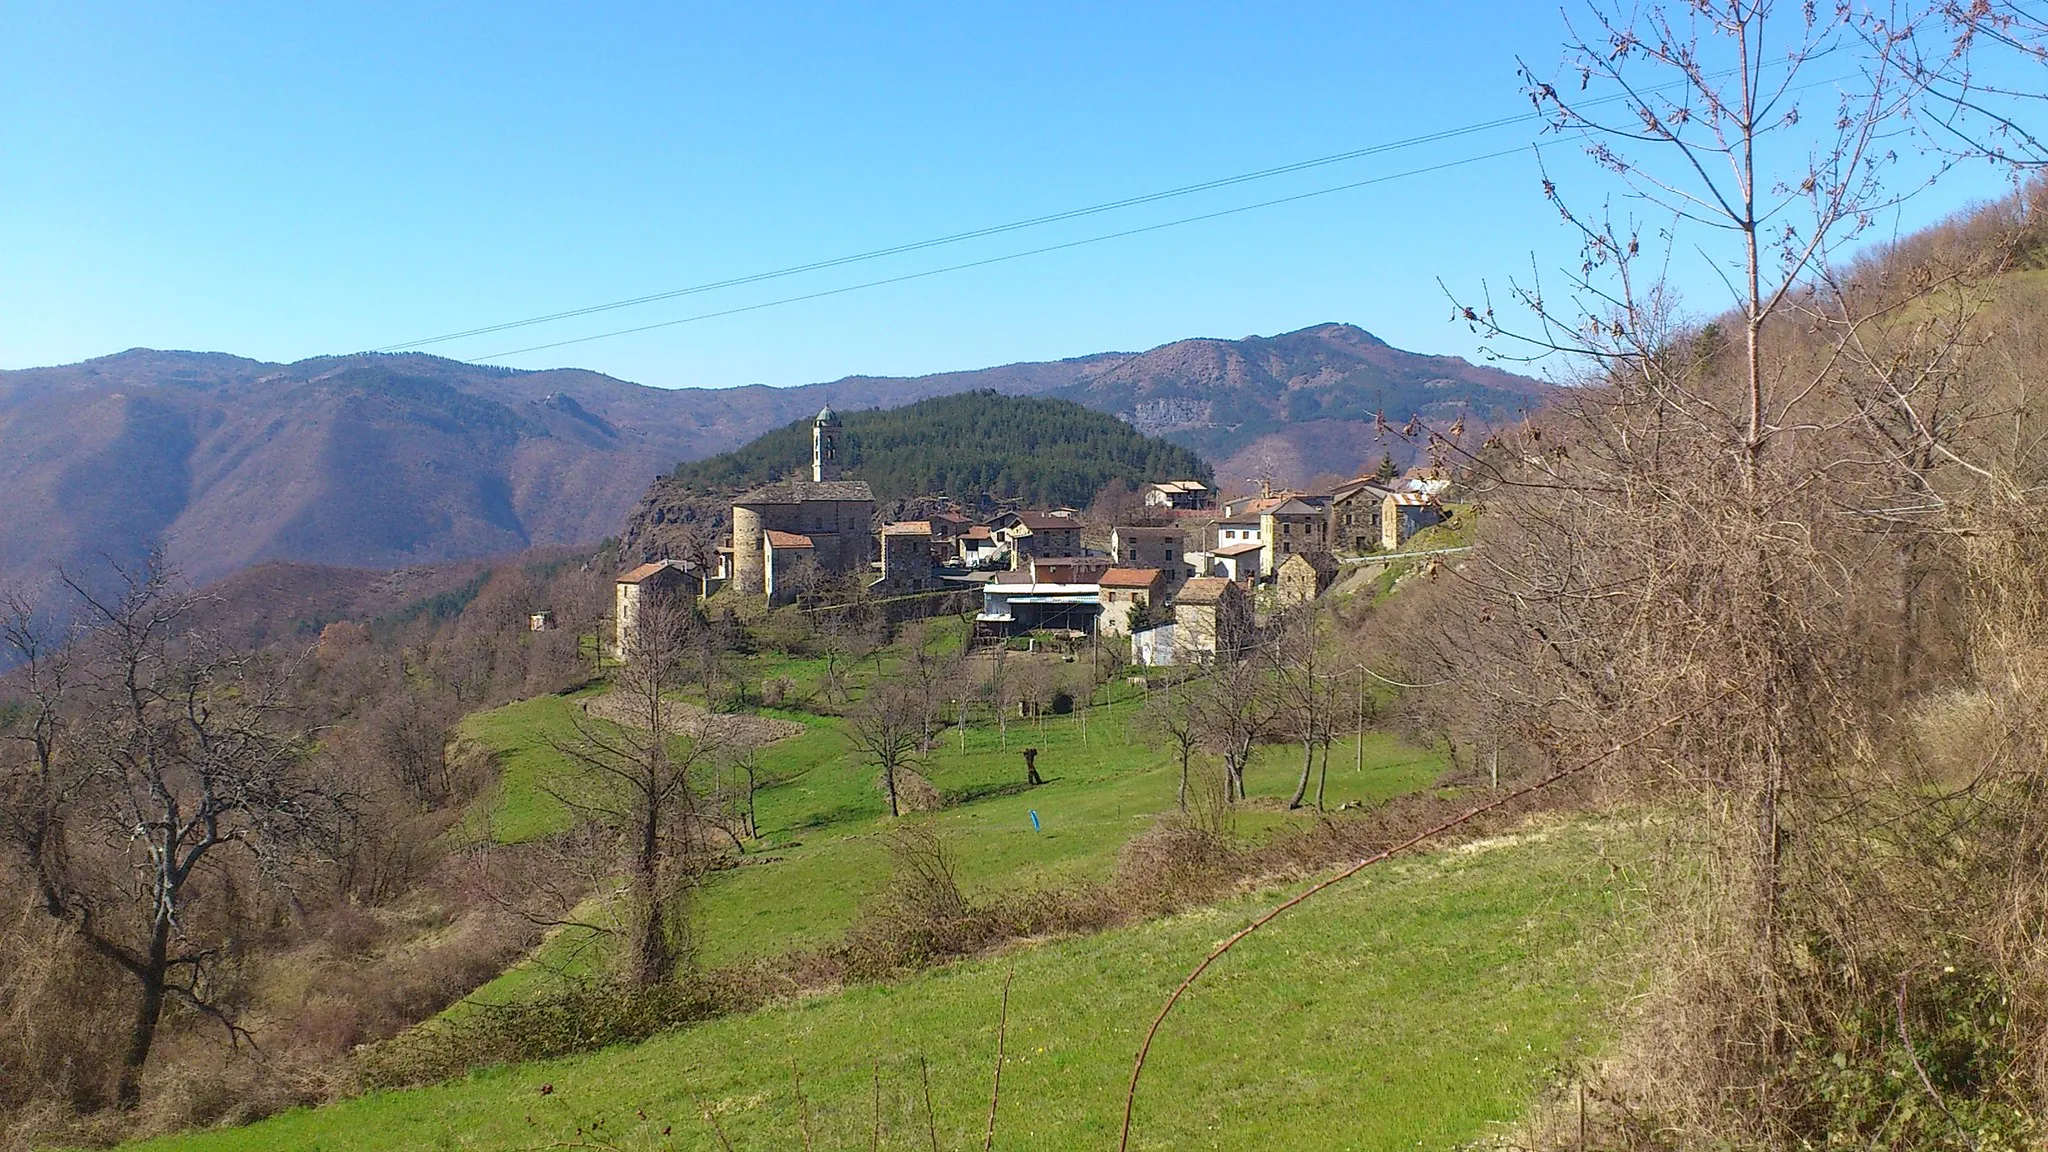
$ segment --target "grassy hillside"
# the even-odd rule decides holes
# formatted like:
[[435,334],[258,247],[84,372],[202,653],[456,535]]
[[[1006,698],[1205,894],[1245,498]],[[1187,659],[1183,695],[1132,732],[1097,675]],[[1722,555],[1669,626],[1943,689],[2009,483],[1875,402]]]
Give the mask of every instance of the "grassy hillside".
[[[991,390],[925,400],[901,408],[855,412],[844,415],[848,474],[868,480],[881,500],[927,494],[988,495],[1040,505],[1083,504],[1113,478],[1132,484],[1174,478],[1214,479],[1211,467],[1189,448],[1146,436],[1116,418],[1067,401],[1003,396]],[[713,493],[751,487],[787,475],[807,474],[813,448],[810,418],[781,427],[734,451],[677,466],[672,478],[688,491]]]
[[[1145,739],[1136,721],[1145,701],[1143,691],[1119,682],[1084,719],[1079,713],[1013,724],[1007,739],[985,724],[952,731],[919,770],[958,804],[931,818],[956,847],[964,887],[1019,887],[1107,877],[1123,845],[1174,804],[1178,769]],[[700,891],[693,937],[703,963],[714,964],[827,942],[844,930],[887,875],[886,853],[878,838],[886,800],[849,749],[838,716],[791,710],[773,714],[805,724],[803,733],[770,746],[758,757],[763,773],[788,781],[759,795],[758,812],[763,839],[755,855],[768,863],[715,873]],[[521,843],[561,829],[570,817],[542,786],[567,763],[553,745],[573,737],[574,697],[541,697],[470,717],[462,732],[496,750],[505,769],[502,787],[489,800],[488,827],[501,843]],[[1332,749],[1328,804],[1374,801],[1428,787],[1444,770],[1443,757],[1369,730],[1362,753],[1355,737],[1342,740]],[[1296,749],[1262,748],[1247,776],[1253,800],[1237,821],[1240,834],[1259,836],[1315,818],[1313,812],[1283,813],[1276,802],[1290,792],[1300,766]],[[597,959],[572,932],[544,949],[537,962],[512,971],[470,997],[487,1004],[522,994],[558,962],[583,972]],[[1046,786],[1014,792],[1024,776],[1019,748],[1036,746]],[[749,658],[752,675],[767,668],[802,679],[807,662],[774,655]]]
[[[1249,940],[1195,992],[1162,1034],[1139,1106],[1138,1148],[1435,1149],[1480,1138],[1517,1119],[1552,1069],[1596,1050],[1594,961],[1609,943],[1584,931],[1613,910],[1600,845],[1625,829],[1565,823],[1398,864],[1366,876]],[[1283,892],[1275,889],[1227,906],[1089,938],[1061,941],[916,977],[735,1017],[583,1057],[488,1071],[428,1089],[383,1093],[234,1130],[166,1138],[141,1146],[159,1152],[288,1148],[342,1152],[411,1148],[498,1149],[557,1146],[712,1149],[720,1145],[699,1116],[708,1107],[738,1149],[800,1147],[790,1064],[798,1064],[818,1148],[867,1147],[879,1070],[883,1148],[925,1147],[918,1060],[928,1060],[941,1146],[968,1147],[982,1134],[1002,983],[1014,972],[998,1148],[1111,1147],[1138,1032],[1175,981],[1210,945]]]

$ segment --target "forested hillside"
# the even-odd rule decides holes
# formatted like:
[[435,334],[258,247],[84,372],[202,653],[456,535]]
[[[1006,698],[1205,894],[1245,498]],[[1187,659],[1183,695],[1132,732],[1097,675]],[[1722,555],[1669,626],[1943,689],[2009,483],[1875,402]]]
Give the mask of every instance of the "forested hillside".
[[[987,495],[1039,505],[1083,504],[1112,479],[1132,484],[1174,478],[1213,479],[1212,467],[1191,449],[1144,435],[1122,421],[1068,401],[1004,396],[991,389],[926,400],[900,408],[851,413],[845,416],[848,473],[870,482],[880,500],[922,494]],[[671,480],[693,494],[710,494],[746,488],[807,470],[811,459],[811,418],[781,427],[736,450],[676,467]]]

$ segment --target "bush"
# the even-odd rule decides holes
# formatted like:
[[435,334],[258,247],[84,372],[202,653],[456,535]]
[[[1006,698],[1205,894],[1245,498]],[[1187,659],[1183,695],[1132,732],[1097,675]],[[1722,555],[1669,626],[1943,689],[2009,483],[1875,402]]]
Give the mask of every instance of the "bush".
[[748,1006],[725,1002],[712,984],[691,976],[648,988],[605,982],[577,983],[532,1001],[483,1007],[458,1018],[440,1017],[393,1039],[363,1050],[357,1059],[365,1081],[378,1087],[399,1087],[441,1081],[475,1066],[545,1059],[645,1039],[673,1028]]

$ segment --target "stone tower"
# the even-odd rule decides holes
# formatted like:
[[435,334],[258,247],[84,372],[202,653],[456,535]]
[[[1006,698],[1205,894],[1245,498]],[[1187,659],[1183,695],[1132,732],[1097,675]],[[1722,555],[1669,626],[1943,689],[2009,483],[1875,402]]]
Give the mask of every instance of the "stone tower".
[[822,408],[814,422],[812,479],[815,483],[840,480],[842,464],[842,427],[839,417],[828,405]]

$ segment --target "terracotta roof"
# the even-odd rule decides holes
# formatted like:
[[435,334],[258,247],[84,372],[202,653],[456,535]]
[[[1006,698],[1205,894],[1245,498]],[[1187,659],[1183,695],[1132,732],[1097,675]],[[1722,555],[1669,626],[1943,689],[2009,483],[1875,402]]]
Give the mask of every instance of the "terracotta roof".
[[764,504],[794,504],[809,501],[873,501],[873,495],[869,482],[861,480],[850,480],[818,482],[805,479],[784,479],[752,490],[734,500],[735,505]]
[[623,584],[639,584],[661,572],[671,568],[681,571],[687,571],[685,565],[670,558],[642,564],[620,575],[615,582]]
[[765,535],[768,542],[773,548],[793,549],[814,548],[814,543],[809,536],[772,529],[766,531]]
[[1176,598],[1177,603],[1198,605],[1218,603],[1234,585],[1230,580],[1217,577],[1198,577],[1189,580],[1183,587]]
[[881,530],[881,535],[929,535],[933,532],[930,521],[906,521],[889,524]]
[[976,525],[968,528],[963,535],[968,539],[989,539],[993,536],[991,529],[984,525]]
[[1153,568],[1111,568],[1104,572],[1098,582],[1103,587],[1127,587],[1144,588],[1149,587],[1163,578],[1163,571]]
[[1222,556],[1236,556],[1263,550],[1264,544],[1260,541],[1249,541],[1232,544],[1214,549],[1212,554]]

